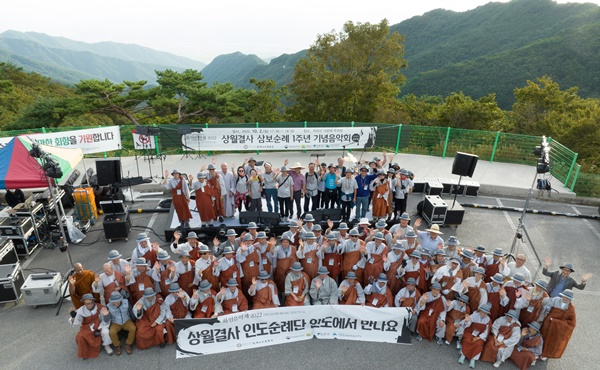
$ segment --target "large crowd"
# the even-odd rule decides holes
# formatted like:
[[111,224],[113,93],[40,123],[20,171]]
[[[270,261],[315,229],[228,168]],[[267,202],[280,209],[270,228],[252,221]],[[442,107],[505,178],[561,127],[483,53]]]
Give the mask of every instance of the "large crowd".
[[[376,307],[407,307],[412,312],[406,326],[417,340],[433,341],[439,345],[451,345],[455,339],[460,364],[468,360],[472,369],[478,360],[494,363],[496,368],[509,359],[524,370],[539,360],[562,357],[576,324],[573,288],[584,289],[592,274],[584,273],[579,283],[571,276],[575,269],[571,263],[564,263],[551,271],[552,261],[547,257],[541,273],[550,279],[534,280],[522,253],[509,262],[502,248],[461,247],[458,239],[452,235],[445,240],[437,224],[421,231],[421,218],[416,218],[412,224],[404,201],[394,204],[394,199],[406,199],[412,187],[408,173],[393,167],[382,173],[380,168],[386,161],[376,159],[357,173],[331,165],[325,170],[317,162],[301,177],[308,181],[300,186],[299,199],[305,198],[303,209],[298,201],[295,218],[288,201],[295,201],[295,189],[291,184],[282,207],[279,191],[287,181],[287,170],[269,171],[267,162],[260,178],[266,188],[266,174],[273,173],[278,201],[268,206],[285,216],[290,229],[275,240],[251,222],[239,236],[234,229],[227,230],[224,241],[215,238],[210,246],[199,241],[194,231],[184,235],[177,231],[171,245],[161,246],[140,232],[129,262],[116,250],[110,252],[101,274],[96,275],[78,263],[69,279],[72,302],[69,324],[81,327],[77,335],[78,357],[97,358],[102,347],[111,355],[122,353],[121,339],[126,333],[125,352],[131,354],[134,346],[141,349],[175,343],[174,319],[209,318],[248,310],[305,305],[356,305]],[[347,222],[319,224],[309,212],[320,207],[348,209],[348,199],[357,206],[355,227],[350,228]],[[220,193],[197,183],[220,182],[209,164],[210,175],[201,172],[191,187],[196,193],[209,192],[213,213]],[[173,191],[174,205],[176,196],[189,194],[188,183],[175,172],[175,176],[165,182]],[[322,178],[326,189],[316,196],[307,176],[315,172],[320,168],[315,184]],[[249,200],[235,192],[232,207],[239,201],[249,207],[254,207],[251,182],[248,186]],[[344,187],[343,178],[354,183],[352,193]],[[378,210],[378,198],[385,202],[387,208]],[[240,166],[252,182],[253,167],[248,171]],[[372,210],[373,220],[365,218],[369,205]],[[222,196],[222,215],[229,218]],[[350,220],[350,213],[344,213],[344,220]],[[260,185],[256,195],[265,190]]]

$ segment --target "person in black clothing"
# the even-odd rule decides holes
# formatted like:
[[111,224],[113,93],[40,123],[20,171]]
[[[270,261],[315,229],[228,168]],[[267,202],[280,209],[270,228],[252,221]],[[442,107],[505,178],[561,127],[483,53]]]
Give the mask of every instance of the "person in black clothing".
[[17,205],[21,203],[25,202],[25,196],[22,190],[18,189],[10,190],[12,189],[7,189],[6,196],[5,194],[5,199],[8,205],[13,208]]

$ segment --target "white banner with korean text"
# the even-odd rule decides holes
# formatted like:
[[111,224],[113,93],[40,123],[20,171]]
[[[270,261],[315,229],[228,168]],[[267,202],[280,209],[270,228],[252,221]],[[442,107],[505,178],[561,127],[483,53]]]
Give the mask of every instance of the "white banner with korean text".
[[[66,131],[51,133],[27,134],[25,136],[43,145],[66,148],[81,148],[84,154],[99,153],[109,151],[117,150],[121,149],[121,140],[119,126],[110,126],[108,127],[100,127],[78,130]],[[0,144],[4,145],[11,141],[14,137],[4,137],[0,139]]]
[[358,149],[374,147],[377,127],[317,127],[313,128],[214,128],[192,129],[192,133],[180,136],[183,150],[202,151],[245,150],[301,150]]
[[181,358],[241,350],[306,340],[316,337],[318,339],[336,339],[390,343],[410,344],[410,333],[404,329],[405,320],[409,317],[410,311],[405,308],[379,308],[339,305],[328,305],[324,306],[311,306],[289,307],[254,310],[226,315],[211,319],[185,319],[175,320],[177,335],[177,358]]

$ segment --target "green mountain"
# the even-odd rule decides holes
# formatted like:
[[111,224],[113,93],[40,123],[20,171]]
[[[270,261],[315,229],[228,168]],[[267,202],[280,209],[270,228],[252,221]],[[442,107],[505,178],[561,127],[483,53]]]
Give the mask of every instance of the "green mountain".
[[89,44],[58,37],[54,37],[37,33],[24,33],[13,31],[6,31],[0,35],[0,61],[9,62],[21,67],[25,70],[39,73],[60,82],[72,84],[84,79],[108,79],[117,82],[125,80],[147,80],[152,83],[156,79],[155,70],[164,70],[168,68],[181,71],[187,68],[201,69],[205,64],[193,60],[135,45],[130,45],[108,42]]
[[255,55],[247,55],[240,52],[233,52],[235,53],[221,55],[217,56],[213,61],[203,68],[202,73],[205,82],[210,84],[216,82],[232,82],[235,86],[240,86],[249,81],[244,81],[245,75],[256,67],[266,65],[267,63]]

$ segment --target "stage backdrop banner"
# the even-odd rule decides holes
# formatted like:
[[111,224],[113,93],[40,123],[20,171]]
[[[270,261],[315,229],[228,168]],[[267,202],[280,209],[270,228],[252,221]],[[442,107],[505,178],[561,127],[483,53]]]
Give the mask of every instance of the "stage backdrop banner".
[[319,339],[340,339],[358,341],[410,344],[410,334],[408,330],[403,330],[405,321],[411,313],[407,308],[379,308],[339,305],[327,305],[323,306],[311,306],[289,307],[255,310],[222,316],[212,319],[184,319],[174,320],[177,334],[177,358],[181,358],[255,348],[310,339],[314,336]]
[[322,127],[320,128],[217,128],[196,129],[192,128],[192,133],[182,135],[181,142],[183,150],[204,151],[241,150],[301,150],[358,149],[374,147],[377,127],[358,127],[354,128],[342,127]]
[[[53,133],[39,134],[27,134],[25,136],[38,143],[43,145],[73,149],[77,148],[82,149],[83,154],[99,153],[109,151],[117,150],[121,149],[121,140],[119,126],[110,126],[108,127],[99,127],[80,130],[65,131]],[[11,141],[12,137],[0,138],[0,144],[4,144]]]
[[132,133],[133,135],[134,147],[136,150],[151,149],[155,149],[155,136],[149,135],[142,135],[138,134],[133,131]]

